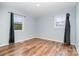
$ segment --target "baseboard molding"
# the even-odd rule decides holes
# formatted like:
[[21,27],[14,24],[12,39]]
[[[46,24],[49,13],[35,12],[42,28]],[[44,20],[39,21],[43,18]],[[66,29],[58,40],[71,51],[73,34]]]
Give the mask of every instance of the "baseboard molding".
[[9,45],[8,43],[6,44],[1,44],[0,47],[4,46]]
[[47,40],[54,41],[58,42],[63,43],[63,41],[60,41],[53,38],[43,37],[35,37],[37,38]]
[[[47,37],[39,36],[34,38],[38,38],[46,40],[54,41],[59,42],[64,44],[64,42],[56,39]],[[71,42],[71,45],[75,45],[75,44]]]
[[31,37],[27,38],[24,38],[26,39],[19,40],[14,43],[16,43],[20,42],[20,43],[25,41],[28,40],[35,38],[36,37]]
[[76,49],[79,55],[79,51],[78,48],[79,50],[78,46],[75,45]]
[[76,49],[78,54],[79,54],[79,53],[78,49]]
[[[61,41],[59,41],[52,38],[42,37],[31,37],[27,38],[24,39],[20,40],[19,40],[14,43],[16,43],[20,42],[21,43],[27,40],[33,39],[36,38],[47,40],[59,42],[64,43]],[[0,45],[0,47],[5,46],[10,44],[7,44],[9,43]]]
[[[28,40],[35,38],[36,37],[31,37],[27,38],[24,39],[20,40],[19,40],[14,43],[16,43],[20,42],[20,43],[25,41]],[[7,43],[5,44],[1,44],[0,47],[5,46],[10,44]]]
[[[41,37],[37,36],[39,37],[31,37],[20,40],[16,41],[15,43],[21,42],[20,43],[25,41],[28,40],[36,38],[47,40],[54,41],[62,43],[65,43],[62,41],[60,41],[56,39],[52,38],[45,37]],[[9,43],[0,45],[0,47],[7,45],[10,45],[8,44]],[[73,45],[75,44],[70,43]]]

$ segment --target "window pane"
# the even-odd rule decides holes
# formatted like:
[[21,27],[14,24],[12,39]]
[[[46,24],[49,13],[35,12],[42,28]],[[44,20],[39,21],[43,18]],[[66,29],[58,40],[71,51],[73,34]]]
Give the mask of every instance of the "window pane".
[[22,30],[23,22],[24,17],[16,15],[14,15],[14,29],[17,30]]

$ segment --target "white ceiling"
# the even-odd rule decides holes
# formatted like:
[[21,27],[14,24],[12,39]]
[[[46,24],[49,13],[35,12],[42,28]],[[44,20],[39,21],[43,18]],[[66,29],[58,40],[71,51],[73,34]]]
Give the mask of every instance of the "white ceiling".
[[[61,10],[62,10],[74,7],[76,6],[76,3],[74,2],[36,2],[38,3],[35,2],[36,3],[32,2],[5,2],[7,3],[3,3],[6,5],[14,8],[15,9],[20,11],[25,14],[28,14],[34,17],[43,16],[51,13],[55,13]],[[38,4],[38,8],[36,5]],[[40,7],[39,5],[40,3]]]

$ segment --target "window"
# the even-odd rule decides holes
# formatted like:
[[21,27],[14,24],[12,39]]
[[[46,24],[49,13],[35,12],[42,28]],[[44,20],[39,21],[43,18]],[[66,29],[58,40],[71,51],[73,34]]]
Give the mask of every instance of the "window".
[[54,22],[55,28],[64,28],[65,24],[65,17],[63,16],[58,16],[54,17]]
[[14,13],[14,30],[22,30],[23,28],[23,23],[24,17],[23,16],[15,15]]

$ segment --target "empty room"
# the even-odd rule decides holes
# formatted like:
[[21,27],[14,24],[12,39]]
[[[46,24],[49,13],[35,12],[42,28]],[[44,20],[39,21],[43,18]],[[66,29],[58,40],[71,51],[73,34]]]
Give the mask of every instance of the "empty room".
[[0,2],[0,56],[78,56],[79,54],[79,35],[78,37],[79,33],[79,3],[77,2]]

